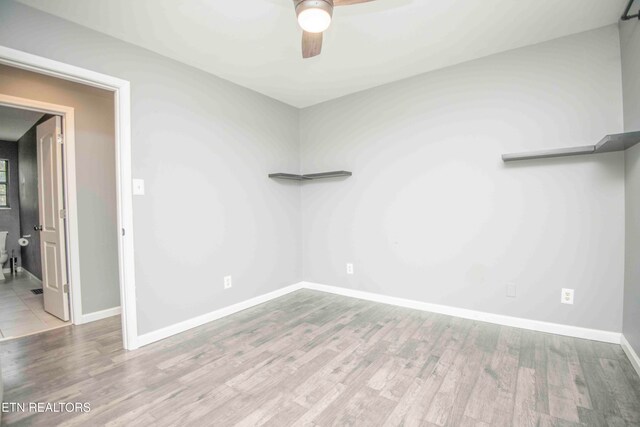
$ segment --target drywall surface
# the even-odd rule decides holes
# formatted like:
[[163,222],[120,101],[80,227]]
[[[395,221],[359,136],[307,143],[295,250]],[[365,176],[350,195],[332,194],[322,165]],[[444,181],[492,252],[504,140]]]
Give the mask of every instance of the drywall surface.
[[[82,311],[86,314],[120,305],[119,300],[115,174],[114,115],[113,95],[109,92],[6,66],[0,64],[0,93],[73,107],[75,111],[76,172],[82,302]],[[30,212],[35,208],[27,203],[27,208]],[[24,224],[24,232],[30,224]]]
[[[139,334],[144,334],[283,287],[301,281],[300,240],[300,189],[298,185],[267,179],[268,172],[297,171],[299,167],[298,110],[201,71],[91,30],[11,1],[1,1],[0,6],[0,44],[125,79],[131,82],[133,177],[146,180],[146,195],[135,197],[134,204],[136,286]],[[96,207],[105,202],[99,194],[85,194]],[[232,274],[234,287],[225,291],[222,278]]]
[[[623,333],[638,355],[640,352],[640,204],[640,146],[636,146],[625,152],[626,230],[625,285],[624,300],[624,310]],[[624,110],[624,125],[626,131],[640,131],[640,23],[636,20],[620,23],[620,37],[622,61],[622,71]]]
[[[20,206],[18,180],[18,146],[16,141],[0,141],[0,159],[9,161],[8,196],[9,208],[0,208],[0,231],[8,231],[6,245],[6,249],[9,257],[13,254],[20,260],[20,247],[18,242],[20,231]],[[11,265],[9,259],[3,265],[6,269]]]
[[640,32],[640,22],[634,19],[629,21],[621,22],[619,25],[621,52],[624,114],[624,125],[626,131],[640,131]]
[[[302,110],[300,125],[302,170],[306,173],[341,169],[353,171],[353,178],[303,184],[303,275],[305,280],[421,301],[602,330],[621,331],[624,260],[624,155],[620,153],[502,164],[501,153],[594,144],[606,134],[623,131],[619,36],[614,25],[436,71]],[[575,305],[560,304],[561,288],[575,288]],[[506,297],[507,284],[516,284],[516,298]],[[354,262],[354,275],[346,275],[345,263]]]
[[[20,185],[20,215],[21,235],[29,235],[29,244],[21,249],[21,266],[36,277],[42,280],[42,271],[40,241],[40,233],[34,230],[34,226],[40,224],[39,215],[38,188],[37,151],[37,125],[54,116],[46,114],[18,140],[18,169]],[[87,300],[93,300],[90,285],[87,289]],[[110,229],[113,231],[113,224]]]

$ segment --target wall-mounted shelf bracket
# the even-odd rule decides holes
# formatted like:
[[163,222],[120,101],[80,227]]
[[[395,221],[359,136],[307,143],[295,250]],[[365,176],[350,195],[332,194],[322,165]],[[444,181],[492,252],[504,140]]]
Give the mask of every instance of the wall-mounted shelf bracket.
[[618,151],[623,151],[639,143],[640,143],[640,131],[608,135],[595,145],[572,147],[565,148],[518,153],[503,154],[501,159],[505,162],[524,160],[530,160],[548,158],[593,154]]
[[352,176],[352,172],[346,171],[333,171],[320,173],[298,175],[298,174],[281,173],[277,173],[269,174],[269,178],[282,179],[289,180],[302,181],[306,181],[320,179],[338,177],[345,177]]

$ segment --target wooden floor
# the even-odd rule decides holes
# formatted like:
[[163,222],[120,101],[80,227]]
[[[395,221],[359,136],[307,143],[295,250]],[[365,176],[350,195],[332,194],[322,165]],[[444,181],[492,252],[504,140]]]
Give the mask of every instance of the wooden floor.
[[38,401],[91,402],[91,412],[82,414],[4,413],[3,423],[37,425],[192,425],[196,426],[259,425],[398,425],[501,426],[570,425],[611,426],[640,425],[640,380],[619,346],[500,326],[303,290],[132,352],[122,351],[119,318],[69,327],[0,344],[0,356],[5,379],[5,401],[22,402]]

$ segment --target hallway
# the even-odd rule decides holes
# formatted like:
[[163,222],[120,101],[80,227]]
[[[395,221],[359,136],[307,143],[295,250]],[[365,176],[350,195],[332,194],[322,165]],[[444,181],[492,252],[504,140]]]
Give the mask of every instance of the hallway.
[[28,335],[64,326],[70,325],[70,322],[65,322],[44,311],[43,294],[33,294],[32,290],[42,288],[42,284],[23,272],[15,276],[5,274],[6,280],[0,283],[0,340]]

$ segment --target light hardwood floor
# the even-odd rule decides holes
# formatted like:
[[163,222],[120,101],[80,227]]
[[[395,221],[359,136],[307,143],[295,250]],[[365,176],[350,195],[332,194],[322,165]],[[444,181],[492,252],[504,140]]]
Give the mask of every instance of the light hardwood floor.
[[84,414],[4,414],[3,422],[9,425],[192,425],[196,426],[259,425],[344,425],[511,426],[560,425],[619,426],[640,425],[640,380],[619,346],[500,326],[303,290],[132,352],[122,351],[119,318],[113,318],[78,327],[73,326],[0,344],[0,354],[5,382],[5,401],[90,401],[92,410]]

